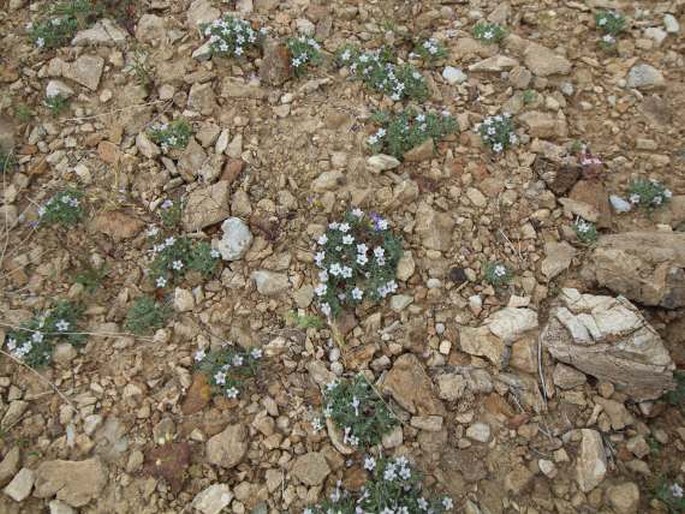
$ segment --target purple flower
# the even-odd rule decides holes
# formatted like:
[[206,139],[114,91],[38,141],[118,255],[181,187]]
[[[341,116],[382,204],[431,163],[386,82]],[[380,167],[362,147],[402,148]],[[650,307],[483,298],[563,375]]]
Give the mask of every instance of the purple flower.
[[373,222],[374,230],[378,232],[379,231],[384,230],[384,228],[387,228],[387,221],[378,214],[374,212],[370,212],[370,218],[371,218]]

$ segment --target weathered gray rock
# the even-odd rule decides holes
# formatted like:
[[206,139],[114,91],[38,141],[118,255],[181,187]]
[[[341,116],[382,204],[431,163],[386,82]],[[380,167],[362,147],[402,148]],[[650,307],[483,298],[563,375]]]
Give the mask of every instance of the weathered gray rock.
[[273,272],[266,270],[258,270],[252,273],[252,278],[255,282],[257,289],[259,293],[268,296],[277,295],[286,291],[290,288],[290,285],[287,274]]
[[555,386],[565,390],[574,388],[582,385],[587,382],[587,378],[585,374],[570,366],[558,362],[553,371],[553,381]]
[[538,111],[527,111],[519,116],[520,121],[526,126],[531,137],[548,138],[553,138],[557,137],[562,138],[568,136],[568,128],[566,120],[562,115],[554,115],[550,113]]
[[247,430],[242,424],[228,425],[222,432],[210,438],[207,443],[206,448],[206,454],[208,462],[212,464],[226,469],[230,469],[236,466],[242,461],[248,451]]
[[397,167],[401,164],[399,160],[392,156],[383,154],[378,154],[372,156],[367,159],[367,162],[372,171],[379,173],[383,171],[389,170],[393,169]]
[[153,14],[144,14],[139,21],[135,31],[136,38],[139,42],[152,44],[154,46],[164,45],[167,41],[167,34],[168,30],[164,18]]
[[415,231],[421,239],[423,246],[429,249],[443,251],[447,251],[451,246],[452,232],[456,223],[450,214],[436,211],[429,205],[423,202],[419,204],[416,215]]
[[49,81],[46,87],[46,97],[49,98],[61,97],[64,98],[69,98],[74,95],[74,90],[62,81],[53,79]]
[[442,76],[443,78],[448,84],[453,85],[462,83],[467,80],[467,75],[459,68],[448,66],[443,69]]
[[478,442],[485,443],[489,442],[491,437],[491,427],[487,423],[481,422],[476,422],[469,426],[466,431],[466,435],[468,438]]
[[78,32],[71,42],[72,46],[115,46],[125,44],[128,37],[128,33],[118,25],[110,19],[105,18],[98,21],[91,27]]
[[142,155],[149,159],[153,159],[161,155],[161,151],[158,145],[151,141],[147,135],[144,131],[137,133],[136,140],[136,148],[140,151]]
[[186,289],[176,287],[174,291],[173,304],[174,310],[177,312],[187,312],[192,311],[195,307],[195,300],[192,292]]
[[640,491],[638,485],[633,482],[627,482],[619,484],[613,485],[607,488],[606,496],[609,503],[613,508],[614,512],[619,512],[623,514],[637,514],[640,502]]
[[674,365],[658,334],[647,322],[636,307],[625,298],[582,294],[575,289],[564,289],[558,299],[558,304],[551,309],[548,323],[541,333],[540,340],[555,358],[603,381],[611,382],[621,391],[635,400],[648,400],[657,398],[674,386],[672,375]]
[[36,476],[34,496],[41,498],[48,498],[56,495],[57,499],[61,500],[73,507],[81,507],[98,497],[108,480],[107,469],[98,457],[81,461],[75,461],[57,460],[44,462],[36,469]]
[[663,75],[659,70],[648,64],[642,63],[641,64],[637,64],[630,69],[627,78],[627,86],[631,88],[643,89],[647,90],[665,86],[665,79]]
[[235,217],[230,217],[223,222],[222,227],[223,235],[221,239],[217,241],[215,247],[221,254],[223,260],[230,261],[234,261],[242,259],[249,249],[253,241],[253,236],[249,228],[245,222],[239,218]]
[[204,115],[210,115],[217,106],[216,99],[211,82],[204,83],[196,83],[192,85],[188,97],[188,106]]
[[196,495],[193,500],[191,506],[195,509],[203,514],[218,514],[229,505],[233,498],[233,494],[227,484],[212,484]]
[[201,24],[209,23],[220,17],[221,11],[212,5],[211,0],[194,0],[187,9],[187,27],[192,30],[197,28]]
[[225,181],[220,181],[213,185],[196,189],[189,196],[183,212],[182,220],[185,230],[190,231],[194,231],[219,222],[227,218],[230,214],[229,203],[230,205],[230,185]]
[[485,59],[469,66],[469,71],[474,72],[499,72],[504,70],[513,68],[519,65],[519,62],[515,59],[499,54]]
[[18,446],[14,446],[6,453],[0,464],[0,487],[4,487],[19,470],[20,460],[20,451]]
[[581,490],[587,493],[599,485],[604,480],[607,470],[607,464],[601,434],[595,430],[589,429],[581,429],[582,437],[580,451],[576,465],[576,479]]
[[600,237],[592,254],[583,271],[584,276],[598,284],[641,304],[676,309],[685,306],[685,233],[653,232],[628,232]]
[[531,70],[534,75],[545,77],[551,75],[563,75],[568,74],[571,70],[571,62],[567,59],[548,48],[536,43],[530,43],[524,51],[524,60],[527,67]]
[[308,486],[316,486],[322,484],[331,471],[330,467],[323,454],[319,452],[310,452],[296,458],[291,469],[291,473],[301,482]]
[[13,478],[9,484],[3,489],[4,493],[15,501],[20,502],[28,497],[34,485],[35,476],[33,471],[27,468],[22,468]]
[[455,401],[460,399],[463,395],[467,387],[467,380],[462,376],[455,373],[445,373],[437,377],[436,380],[439,398],[449,401]]

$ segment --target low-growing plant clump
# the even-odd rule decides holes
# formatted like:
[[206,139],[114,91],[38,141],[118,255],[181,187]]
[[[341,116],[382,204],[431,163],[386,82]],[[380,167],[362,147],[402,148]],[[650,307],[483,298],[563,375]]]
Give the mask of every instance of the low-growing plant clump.
[[341,222],[331,222],[326,232],[318,238],[319,251],[315,254],[315,262],[319,269],[319,283],[315,289],[321,311],[328,317],[336,317],[346,305],[357,306],[365,300],[378,301],[395,292],[398,286],[395,280],[397,265],[402,254],[401,242],[390,232],[388,221],[374,213],[368,215],[358,208],[347,213]]
[[215,272],[220,259],[220,254],[218,250],[212,249],[209,243],[202,241],[196,241],[186,237],[169,236],[153,246],[152,251],[154,258],[149,271],[150,276],[157,288],[164,288],[169,284],[179,280],[189,271],[199,272],[205,278],[210,276]]
[[202,29],[204,35],[209,38],[208,40],[212,54],[225,57],[244,57],[261,43],[261,37],[266,31],[255,31],[252,27],[249,22],[239,19],[229,15],[224,16],[204,26]]
[[175,202],[170,199],[166,199],[160,206],[159,214],[161,219],[162,224],[165,228],[170,229],[178,226],[181,222],[183,207],[183,202],[179,200]]
[[486,44],[490,44],[499,43],[506,35],[506,30],[498,24],[481,22],[475,25],[473,29],[474,38]]
[[507,285],[513,279],[513,272],[505,265],[498,262],[488,262],[484,268],[484,278],[487,283],[493,286],[498,287]]
[[428,96],[428,89],[425,79],[418,69],[410,64],[397,64],[395,56],[386,48],[374,51],[363,51],[353,46],[345,46],[337,53],[337,61],[342,66],[347,66],[352,76],[360,80],[371,89],[384,94],[394,101],[399,101],[406,98],[421,101],[425,100]]
[[[357,449],[365,449],[380,443],[384,434],[390,432],[398,423],[397,419],[371,386],[364,376],[359,375],[355,378],[350,380],[337,380],[328,384],[324,389],[323,413],[325,418],[330,418],[341,433],[344,444]],[[321,428],[320,421],[315,420],[315,428]]]
[[314,38],[302,35],[302,36],[287,39],[286,45],[291,53],[291,64],[296,76],[301,76],[309,66],[318,66],[322,62],[321,49],[320,45]]
[[412,514],[429,513],[440,514],[452,511],[454,507],[452,499],[447,496],[436,498],[431,497],[423,491],[420,475],[412,467],[407,457],[377,458],[369,456],[364,459],[364,468],[369,472],[369,478],[359,491],[353,492],[342,490],[340,482],[325,501],[317,505],[304,509],[303,514],[350,514],[369,513],[382,514],[401,513]]
[[662,206],[669,201],[672,196],[672,192],[656,180],[639,179],[634,181],[630,184],[628,200],[632,204],[649,209],[653,209]]
[[597,29],[602,33],[602,37],[600,43],[603,47],[608,49],[613,47],[616,43],[618,35],[624,30],[626,22],[625,17],[621,14],[615,11],[601,11],[595,14],[595,21]]
[[127,313],[124,327],[129,331],[136,334],[143,334],[153,332],[163,327],[170,314],[169,306],[161,304],[150,297],[146,296],[142,296],[136,300]]
[[456,131],[458,127],[456,120],[445,110],[441,113],[427,112],[418,112],[413,109],[407,109],[395,115],[384,112],[374,115],[373,120],[381,127],[368,138],[367,142],[371,150],[376,153],[385,153],[400,158],[408,151],[429,139],[438,142],[447,135]]
[[59,301],[53,308],[33,318],[27,322],[21,324],[19,328],[10,330],[5,337],[5,349],[14,357],[22,361],[31,367],[36,368],[45,366],[51,363],[54,346],[60,342],[66,342],[76,346],[82,345],[85,340],[85,336],[76,332],[78,322],[83,310],[78,306],[67,301]]
[[214,391],[229,398],[237,398],[240,392],[243,380],[255,376],[258,363],[263,355],[262,350],[257,348],[247,351],[240,350],[230,346],[227,346],[218,350],[207,353],[203,348],[195,352],[194,357],[198,370],[206,375]]
[[44,204],[38,208],[38,212],[40,223],[47,225],[58,224],[65,227],[77,225],[83,219],[85,212],[82,202],[83,193],[74,189],[68,189],[57,193],[53,196]]
[[68,98],[60,94],[54,94],[56,95],[46,96],[44,104],[50,111],[52,115],[56,117],[63,113],[69,106],[70,102]]
[[17,163],[13,153],[11,151],[7,152],[0,148],[0,174],[7,173],[15,169]]
[[594,224],[583,219],[578,217],[574,223],[573,223],[572,227],[577,237],[582,243],[589,244],[596,242],[598,238],[598,233],[596,228]]
[[192,128],[188,122],[183,117],[167,123],[163,123],[155,125],[148,130],[148,135],[152,141],[160,145],[162,151],[166,153],[170,150],[181,150],[186,148],[192,134]]
[[476,125],[475,129],[479,133],[484,144],[497,154],[501,153],[518,142],[518,138],[515,133],[513,122],[509,113],[505,113],[487,117],[482,123]]
[[70,1],[57,2],[53,4],[39,21],[27,25],[28,36],[32,43],[39,49],[49,49],[61,47],[67,45],[81,28],[85,28],[88,24],[88,20],[95,11],[90,0],[68,0]]
[[425,61],[430,62],[439,60],[447,57],[447,51],[445,47],[441,42],[434,38],[430,38],[417,45],[414,51]]
[[662,481],[661,485],[657,488],[655,497],[666,505],[669,513],[678,514],[685,513],[685,488],[677,482]]

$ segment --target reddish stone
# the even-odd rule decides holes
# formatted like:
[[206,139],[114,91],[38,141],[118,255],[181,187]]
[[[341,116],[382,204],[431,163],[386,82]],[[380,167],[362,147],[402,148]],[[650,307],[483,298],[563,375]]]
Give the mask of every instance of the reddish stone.
[[182,403],[181,410],[184,415],[191,415],[202,410],[208,405],[211,398],[211,387],[205,374],[201,373],[195,373],[192,384],[188,391],[188,392]]
[[101,141],[98,146],[98,154],[101,160],[107,163],[112,164],[116,164],[120,160],[121,156],[121,152],[118,146],[108,141]]

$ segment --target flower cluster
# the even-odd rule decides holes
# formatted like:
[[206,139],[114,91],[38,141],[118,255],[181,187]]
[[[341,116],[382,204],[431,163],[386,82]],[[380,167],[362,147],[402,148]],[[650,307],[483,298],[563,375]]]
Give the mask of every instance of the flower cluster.
[[486,44],[498,43],[506,36],[506,32],[504,28],[497,24],[485,23],[482,22],[475,25],[473,29],[474,38]]
[[230,398],[237,398],[240,392],[240,387],[243,379],[254,376],[257,368],[257,363],[262,357],[262,350],[257,348],[247,351],[238,350],[231,346],[227,346],[218,350],[209,352],[201,348],[194,353],[194,360],[199,371],[205,374],[214,390]]
[[428,88],[424,77],[416,68],[409,64],[400,65],[395,62],[395,58],[389,50],[385,49],[378,51],[361,52],[357,47],[347,46],[339,50],[337,59],[340,66],[347,66],[352,75],[361,80],[369,87],[386,95],[395,102],[407,98],[422,101],[428,97]]
[[421,477],[412,467],[407,457],[403,456],[388,459],[369,456],[364,461],[364,467],[369,473],[369,480],[359,491],[353,493],[342,490],[339,482],[327,500],[318,505],[304,509],[303,514],[418,514],[422,513],[442,514],[453,510],[454,504],[450,497],[432,498],[426,496],[422,490]]
[[572,227],[576,235],[580,241],[586,244],[592,243],[596,241],[598,237],[598,233],[596,228],[594,224],[583,219],[578,217],[574,223]]
[[84,28],[88,15],[93,14],[93,6],[89,0],[69,0],[71,1],[56,2],[50,7],[46,17],[35,23],[29,23],[26,27],[31,42],[39,49],[48,49],[60,47],[69,43],[79,29]]
[[480,135],[484,143],[493,151],[498,154],[503,152],[508,148],[519,141],[514,131],[513,122],[509,113],[504,113],[493,116],[489,116],[480,124],[476,125],[475,129]]
[[326,386],[324,392],[324,416],[331,419],[337,428],[341,431],[343,438],[343,443],[353,448],[367,448],[380,443],[383,435],[391,430],[397,423],[396,419],[370,385],[364,376],[358,375],[354,380],[348,380],[334,381]]
[[447,51],[443,44],[434,38],[430,38],[415,47],[415,51],[420,57],[426,61],[433,61],[445,58],[447,55]]
[[249,22],[235,18],[229,15],[224,16],[204,26],[202,30],[205,36],[209,38],[209,43],[211,51],[213,55],[243,57],[250,49],[255,47],[259,44],[261,37],[265,32],[265,30],[255,31],[252,27]]
[[502,286],[508,284],[513,277],[511,270],[506,265],[496,262],[490,262],[485,265],[484,272],[484,278],[487,283],[494,286]]
[[432,138],[436,143],[447,135],[456,131],[458,127],[456,120],[446,110],[440,113],[428,112],[418,112],[413,109],[407,109],[396,114],[378,113],[373,118],[375,122],[382,126],[366,140],[372,151],[376,153],[386,153],[401,158],[408,151],[427,140]]
[[602,33],[602,37],[600,43],[604,48],[610,48],[614,46],[616,42],[618,34],[624,30],[625,26],[625,17],[619,13],[614,11],[601,11],[595,14],[595,21],[597,29]]
[[313,38],[302,35],[296,38],[292,38],[288,39],[286,44],[291,54],[291,64],[296,75],[301,75],[309,65],[318,65],[321,61],[321,48],[318,42]]
[[668,508],[668,512],[679,513],[685,512],[685,489],[677,482],[671,482],[664,480],[657,489],[656,494],[656,498],[665,504]]
[[373,301],[377,301],[396,291],[398,286],[395,280],[397,265],[402,254],[401,243],[392,233],[386,220],[374,213],[367,215],[360,209],[354,209],[346,214],[342,222],[332,222],[325,233],[319,237],[317,242],[321,249],[315,255],[314,259],[319,270],[319,283],[314,290],[318,297],[321,311],[327,316],[337,316],[344,305],[357,305],[367,298]]
[[206,277],[212,275],[215,271],[221,254],[206,242],[194,241],[190,238],[169,236],[153,246],[152,251],[154,259],[150,267],[150,275],[157,288],[165,288],[172,280],[182,278],[187,271],[196,271]]
[[33,318],[16,329],[9,331],[5,338],[5,347],[12,356],[23,361],[28,365],[35,368],[47,365],[51,361],[53,347],[57,342],[64,341],[76,346],[82,345],[85,336],[75,333],[78,321],[82,311],[79,307],[66,301],[60,301],[51,309]]
[[57,223],[63,226],[72,226],[77,224],[83,217],[85,213],[82,203],[83,194],[79,191],[73,189],[69,189],[58,193],[52,197],[44,204],[38,208],[38,213],[41,223],[49,224],[53,224]]
[[672,192],[660,183],[655,180],[638,179],[632,182],[630,186],[628,199],[631,204],[651,209],[659,207],[665,204],[672,196]]
[[156,124],[148,130],[148,135],[152,141],[160,145],[162,149],[165,153],[172,149],[184,149],[187,145],[192,134],[192,129],[189,123],[184,118],[180,118],[168,123],[164,123]]

